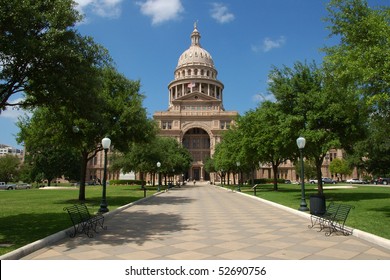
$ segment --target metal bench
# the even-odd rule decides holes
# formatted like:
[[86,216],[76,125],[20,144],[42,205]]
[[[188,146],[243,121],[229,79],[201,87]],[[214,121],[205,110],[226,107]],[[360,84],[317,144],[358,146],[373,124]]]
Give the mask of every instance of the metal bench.
[[326,228],[330,230],[325,233],[326,236],[330,236],[335,231],[341,232],[345,235],[349,235],[353,232],[345,227],[345,223],[351,209],[355,208],[351,205],[341,204],[331,202],[328,206],[326,212],[322,215],[311,215],[311,224],[307,227],[312,228],[318,223],[320,227],[320,232]]
[[80,233],[85,233],[89,238],[93,237],[93,232],[97,233],[98,226],[105,230],[106,228],[104,225],[104,216],[101,214],[91,215],[86,205],[84,204],[75,204],[75,205],[64,207],[64,211],[67,211],[69,215],[73,225],[74,231],[70,233],[70,237],[74,237]]

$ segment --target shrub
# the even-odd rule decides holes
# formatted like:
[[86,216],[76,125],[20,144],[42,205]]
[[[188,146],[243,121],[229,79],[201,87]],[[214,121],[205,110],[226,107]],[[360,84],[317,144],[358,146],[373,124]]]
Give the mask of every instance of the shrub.
[[[254,179],[253,182],[255,184],[273,184],[273,180],[275,179],[272,178],[256,178],[258,179]],[[278,184],[280,184],[285,183],[285,179],[277,179]],[[247,180],[247,184],[251,184],[251,180],[249,180],[251,179]]]
[[146,183],[146,181],[138,180],[111,180],[109,181],[110,185],[145,185]]

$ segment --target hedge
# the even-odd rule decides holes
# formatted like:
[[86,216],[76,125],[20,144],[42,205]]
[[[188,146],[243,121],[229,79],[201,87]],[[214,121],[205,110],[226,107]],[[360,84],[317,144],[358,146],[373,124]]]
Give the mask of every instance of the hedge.
[[[253,182],[255,184],[273,184],[274,180],[273,178],[257,178],[259,179],[254,179]],[[280,183],[285,183],[286,180],[284,179],[277,179],[277,183],[282,184]],[[250,178],[248,181],[247,179],[247,184],[251,184],[252,182]]]
[[110,185],[145,185],[146,183],[146,181],[138,180],[111,180],[109,181]]

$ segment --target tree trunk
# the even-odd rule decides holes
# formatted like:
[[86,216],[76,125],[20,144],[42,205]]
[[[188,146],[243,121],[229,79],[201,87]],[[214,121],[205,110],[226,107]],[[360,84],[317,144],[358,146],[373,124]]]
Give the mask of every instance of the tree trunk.
[[275,165],[273,162],[272,164],[273,174],[274,176],[273,181],[274,187],[274,191],[278,191],[278,185],[277,181],[278,177],[277,179],[278,169],[278,165]]
[[82,152],[81,169],[80,179],[79,194],[79,199],[80,201],[84,201],[86,200],[85,191],[85,184],[86,174],[88,159],[88,153],[86,152]]
[[318,182],[317,184],[318,186],[318,193],[321,195],[323,195],[323,191],[322,174],[322,169],[321,171],[322,164],[322,160],[316,159],[316,170]]
[[251,186],[255,185],[254,184],[254,180],[256,169],[252,169],[251,172]]
[[144,187],[145,184],[144,183],[144,172],[140,172],[141,186],[143,189]]

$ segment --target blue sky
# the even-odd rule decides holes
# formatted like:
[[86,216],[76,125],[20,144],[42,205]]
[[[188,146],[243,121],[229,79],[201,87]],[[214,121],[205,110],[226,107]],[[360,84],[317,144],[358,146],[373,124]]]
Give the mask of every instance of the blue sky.
[[[84,21],[76,26],[81,34],[93,37],[95,41],[108,49],[115,62],[117,69],[129,79],[140,80],[142,85],[141,91],[145,96],[144,105],[150,117],[156,111],[165,111],[168,106],[168,85],[174,78],[173,74],[179,57],[190,45],[190,35],[196,20],[201,37],[201,44],[212,56],[218,72],[218,79],[225,85],[224,94],[224,105],[226,110],[235,110],[242,114],[258,105],[264,99],[273,99],[267,90],[267,76],[272,67],[292,66],[295,61],[315,61],[320,64],[324,55],[319,48],[335,44],[335,39],[328,39],[327,23],[323,19],[327,16],[326,5],[328,0],[223,0],[219,1],[195,0],[77,0],[78,10],[84,14]],[[14,123],[22,112],[15,110],[7,110],[0,115],[0,143],[20,147],[16,142],[15,135],[18,131]],[[389,0],[368,0],[369,6],[389,5]]]

